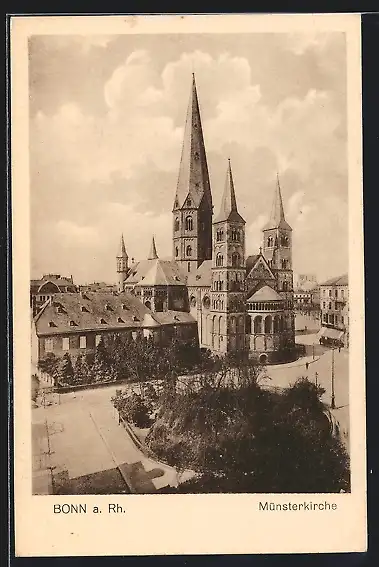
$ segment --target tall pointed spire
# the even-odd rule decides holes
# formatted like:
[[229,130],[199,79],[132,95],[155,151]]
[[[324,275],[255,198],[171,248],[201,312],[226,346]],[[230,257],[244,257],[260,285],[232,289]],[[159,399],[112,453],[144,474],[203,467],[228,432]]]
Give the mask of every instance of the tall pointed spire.
[[229,159],[224,191],[222,199],[220,211],[215,221],[216,222],[228,221],[245,222],[244,220],[238,212],[236,199],[234,185],[233,177],[231,167],[230,159]]
[[209,177],[203,134],[198,99],[195,76],[192,72],[192,85],[185,126],[181,158],[178,179],[177,188],[174,205],[174,210],[182,208],[186,204],[186,200],[190,199],[191,204],[194,208],[198,208],[204,198],[208,205],[212,207],[212,200]]
[[128,258],[128,257],[125,246],[123,234],[121,234],[120,244],[119,249],[117,256],[119,258]]
[[284,228],[290,230],[292,230],[289,224],[286,222],[285,217],[280,184],[279,179],[279,175],[277,172],[277,179],[274,197],[270,218],[268,223],[264,228],[264,230],[275,228]]
[[148,255],[148,260],[158,259],[158,256],[156,248],[155,239],[153,235],[149,256]]

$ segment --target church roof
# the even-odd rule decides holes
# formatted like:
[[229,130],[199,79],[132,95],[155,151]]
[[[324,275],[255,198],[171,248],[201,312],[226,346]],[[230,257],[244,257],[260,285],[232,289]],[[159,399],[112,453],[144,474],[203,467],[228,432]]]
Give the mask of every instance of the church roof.
[[193,75],[191,91],[186,120],[184,134],[175,201],[174,206],[174,210],[182,208],[185,204],[188,197],[191,201],[190,207],[198,207],[204,198],[210,207],[212,206],[212,200],[207,162],[204,142],[201,121],[196,85],[195,76]]
[[221,203],[220,211],[214,222],[232,221],[245,223],[245,221],[238,212],[233,178],[231,167],[230,158],[228,162],[228,167],[225,184],[224,191]]
[[254,255],[249,255],[246,259],[246,267],[247,273],[249,273],[253,266],[254,266],[260,255],[261,254],[258,254]]
[[120,258],[128,258],[126,251],[123,234],[121,235],[120,244],[117,257]]
[[284,210],[279,179],[277,175],[277,180],[273,203],[270,218],[268,222],[264,227],[263,230],[267,230],[275,228],[283,228],[288,230],[292,230],[292,229],[285,219]]
[[267,301],[277,301],[282,300],[281,296],[272,288],[269,286],[265,285],[259,289],[250,297],[249,297],[247,301],[251,302],[252,301],[258,301],[262,302]]
[[186,285],[186,278],[178,263],[172,260],[164,260],[157,258],[150,260],[144,260],[133,265],[130,270],[129,275],[124,282],[128,285],[154,286],[158,285],[162,286],[169,285],[182,286]]
[[211,287],[211,276],[212,260],[205,260],[199,267],[196,271],[189,274],[187,278],[187,287]]

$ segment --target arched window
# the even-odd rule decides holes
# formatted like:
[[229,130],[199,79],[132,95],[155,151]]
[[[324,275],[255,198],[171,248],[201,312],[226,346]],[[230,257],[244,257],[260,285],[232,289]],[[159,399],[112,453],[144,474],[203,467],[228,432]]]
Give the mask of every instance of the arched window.
[[289,282],[285,281],[283,283],[283,291],[288,291],[288,283]]
[[233,315],[230,320],[230,329],[232,333],[235,333],[236,331],[236,319]]
[[245,330],[246,334],[251,334],[251,317],[248,315],[246,315],[245,324]]
[[151,303],[150,301],[146,301],[145,304],[145,306],[149,309],[151,309]]
[[180,223],[179,225],[179,220],[180,219],[176,218],[174,224],[174,229],[175,231],[179,231]]
[[190,301],[191,308],[192,307],[196,307],[196,300],[195,296],[191,296]]
[[275,316],[274,321],[274,333],[280,332],[279,331],[279,316]]
[[208,296],[205,296],[203,300],[203,305],[205,309],[209,309],[210,307],[210,300]]
[[191,256],[192,254],[192,248],[189,244],[186,248],[186,254],[187,256]]
[[218,255],[217,253],[216,260],[216,266],[219,267],[223,266],[223,255],[219,253]]
[[244,331],[244,317],[241,315],[238,320],[238,332],[242,334]]
[[191,264],[189,261],[187,264],[187,271],[190,272],[191,268]]
[[175,247],[175,256],[178,257],[179,253],[178,247]]
[[186,230],[191,231],[193,230],[193,220],[191,216],[187,216],[185,222],[185,226]]
[[238,267],[240,264],[240,255],[238,253],[234,253],[232,256],[232,266],[234,267]]
[[286,269],[287,267],[287,263],[288,263],[286,259],[282,259],[281,263],[282,267],[282,269]]
[[267,240],[267,246],[269,247],[273,247],[274,241],[273,237],[271,236],[269,236]]
[[262,333],[262,318],[259,314],[259,316],[255,317],[254,322],[254,333],[257,334]]
[[271,316],[266,316],[265,321],[265,326],[264,324],[265,329],[265,333],[268,334],[272,332],[272,320]]

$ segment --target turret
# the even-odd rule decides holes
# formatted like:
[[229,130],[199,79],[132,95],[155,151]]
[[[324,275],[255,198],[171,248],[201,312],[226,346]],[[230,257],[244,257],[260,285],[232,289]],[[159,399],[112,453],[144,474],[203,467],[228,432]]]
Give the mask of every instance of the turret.
[[118,283],[118,291],[123,291],[124,283],[127,276],[128,270],[128,255],[127,255],[124,241],[123,234],[121,236],[119,249],[116,258],[117,265]]

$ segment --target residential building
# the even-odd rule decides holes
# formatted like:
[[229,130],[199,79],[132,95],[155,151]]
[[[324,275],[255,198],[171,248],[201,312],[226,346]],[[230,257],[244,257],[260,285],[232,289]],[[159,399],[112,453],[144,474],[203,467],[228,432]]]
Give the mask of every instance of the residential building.
[[320,299],[321,321],[322,327],[320,333],[320,338],[330,342],[340,343],[348,347],[349,343],[349,299],[348,274],[332,278],[326,281],[320,285]]
[[73,293],[78,291],[78,287],[74,284],[72,275],[69,277],[64,277],[59,274],[46,274],[40,279],[30,281],[30,305],[33,318],[45,303],[51,299],[58,293]]
[[178,336],[182,342],[198,341],[197,321],[188,312],[169,310],[162,312],[153,312],[139,299],[129,292],[114,293],[81,292],[79,293],[59,293],[45,303],[33,321],[32,326],[32,365],[37,366],[38,362],[51,352],[57,356],[62,356],[67,352],[74,358],[81,354],[91,355],[95,353],[96,347],[102,337],[111,334],[125,334],[134,339],[152,336],[157,344],[162,344],[171,337]]

